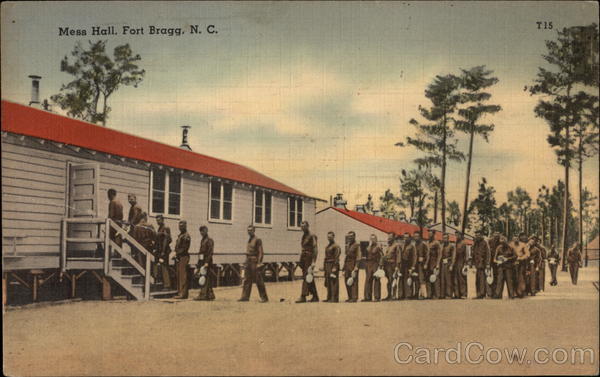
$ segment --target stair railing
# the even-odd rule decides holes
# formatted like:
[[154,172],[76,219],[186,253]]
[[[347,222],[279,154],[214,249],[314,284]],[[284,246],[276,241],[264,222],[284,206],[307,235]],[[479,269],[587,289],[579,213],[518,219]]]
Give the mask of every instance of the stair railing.
[[[63,218],[62,223],[62,233],[60,251],[61,272],[66,272],[69,256],[68,243],[94,243],[102,245],[104,250],[103,263],[103,267],[105,275],[110,276],[111,272],[110,263],[112,256],[112,251],[116,252],[124,259],[144,277],[144,299],[150,299],[150,285],[154,280],[151,273],[151,263],[155,261],[154,255],[143,246],[124,229],[118,224],[110,218]],[[68,229],[70,224],[89,224],[98,226],[98,238],[85,238],[69,237]],[[130,246],[131,250],[134,248],[145,256],[145,265],[141,266],[138,262],[131,254],[124,251],[123,247],[110,238],[111,229],[115,231],[115,235],[120,235],[123,242],[127,242]],[[104,224],[104,236],[101,235],[101,228]]]
[[[104,263],[105,273],[109,275],[111,252],[113,250],[120,254],[121,257],[125,259],[144,276],[144,299],[150,299],[150,285],[153,280],[151,272],[151,263],[155,260],[154,255],[150,252],[118,224],[110,218],[106,218],[106,229],[105,236],[108,242],[109,247],[105,247],[105,257]],[[113,240],[110,240],[110,229],[115,229],[116,234],[120,234],[123,241],[129,243],[131,248],[135,247],[137,251],[145,255],[145,266],[142,267],[131,255],[123,251],[122,246],[117,245]]]

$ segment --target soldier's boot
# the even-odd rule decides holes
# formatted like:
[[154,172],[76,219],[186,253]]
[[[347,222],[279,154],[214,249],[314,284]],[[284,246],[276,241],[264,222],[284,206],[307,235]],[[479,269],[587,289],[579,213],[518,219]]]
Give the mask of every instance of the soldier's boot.
[[295,303],[306,303],[307,301],[305,296],[301,296],[298,300],[295,301]]

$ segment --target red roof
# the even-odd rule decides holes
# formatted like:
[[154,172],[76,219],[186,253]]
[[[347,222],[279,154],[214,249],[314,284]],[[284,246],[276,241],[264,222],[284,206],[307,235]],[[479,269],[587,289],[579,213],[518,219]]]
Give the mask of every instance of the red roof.
[[2,100],[1,107],[1,127],[2,131],[44,139],[110,154],[158,164],[258,186],[296,195],[307,197],[305,194],[281,183],[247,167],[147,139],[49,112],[36,109],[31,107]]
[[[401,235],[407,232],[411,234],[416,231],[420,230],[420,227],[416,225],[377,216],[360,212],[349,210],[333,207],[328,207],[383,232],[388,233],[392,232],[398,235]],[[423,229],[423,238],[429,238],[429,231],[425,226]],[[436,231],[435,238],[437,240],[442,240],[442,232]],[[449,238],[452,243],[457,239],[451,234]],[[473,243],[469,240],[466,240],[468,244]]]

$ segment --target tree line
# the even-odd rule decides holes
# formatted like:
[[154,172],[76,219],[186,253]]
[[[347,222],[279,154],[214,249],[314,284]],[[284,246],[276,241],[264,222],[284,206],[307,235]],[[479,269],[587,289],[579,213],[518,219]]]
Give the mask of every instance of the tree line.
[[[540,99],[534,109],[535,116],[544,120],[549,126],[547,141],[556,153],[557,163],[564,167],[564,178],[551,186],[541,185],[534,201],[527,191],[520,187],[507,192],[507,202],[496,204],[495,190],[484,177],[480,177],[476,198],[470,198],[471,165],[474,158],[473,147],[481,138],[487,143],[496,126],[488,120],[503,109],[492,101],[492,95],[487,91],[500,81],[487,66],[476,66],[453,74],[437,75],[424,91],[428,103],[418,108],[419,119],[411,118],[410,123],[415,129],[415,134],[394,145],[414,148],[421,153],[413,161],[415,168],[401,171],[399,193],[388,190],[380,197],[381,211],[385,216],[414,222],[423,227],[439,222],[444,232],[448,224],[465,232],[481,228],[486,232],[501,231],[509,237],[520,231],[540,234],[546,246],[554,245],[566,251],[572,243],[591,239],[598,235],[598,209],[594,204],[597,199],[583,184],[583,162],[599,154],[598,102],[598,26],[595,24],[565,28],[558,31],[557,39],[545,41],[546,51],[541,57],[545,62],[525,90]],[[460,203],[446,200],[447,165],[451,162],[466,162],[464,201]],[[577,169],[579,207],[575,214],[570,187],[570,170],[573,166]],[[467,139],[467,148],[464,152],[458,146],[459,134]]]

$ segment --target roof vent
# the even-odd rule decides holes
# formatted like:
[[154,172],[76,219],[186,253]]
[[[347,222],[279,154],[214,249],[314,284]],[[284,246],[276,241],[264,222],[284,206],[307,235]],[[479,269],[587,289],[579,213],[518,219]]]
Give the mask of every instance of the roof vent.
[[29,75],[28,77],[32,79],[31,99],[29,103],[29,106],[40,107],[39,94],[39,83],[42,77],[37,75]]
[[192,150],[188,142],[188,137],[189,129],[192,127],[188,125],[183,125],[185,126],[181,126],[182,130],[182,141],[180,147],[181,148],[186,149],[190,151]]

